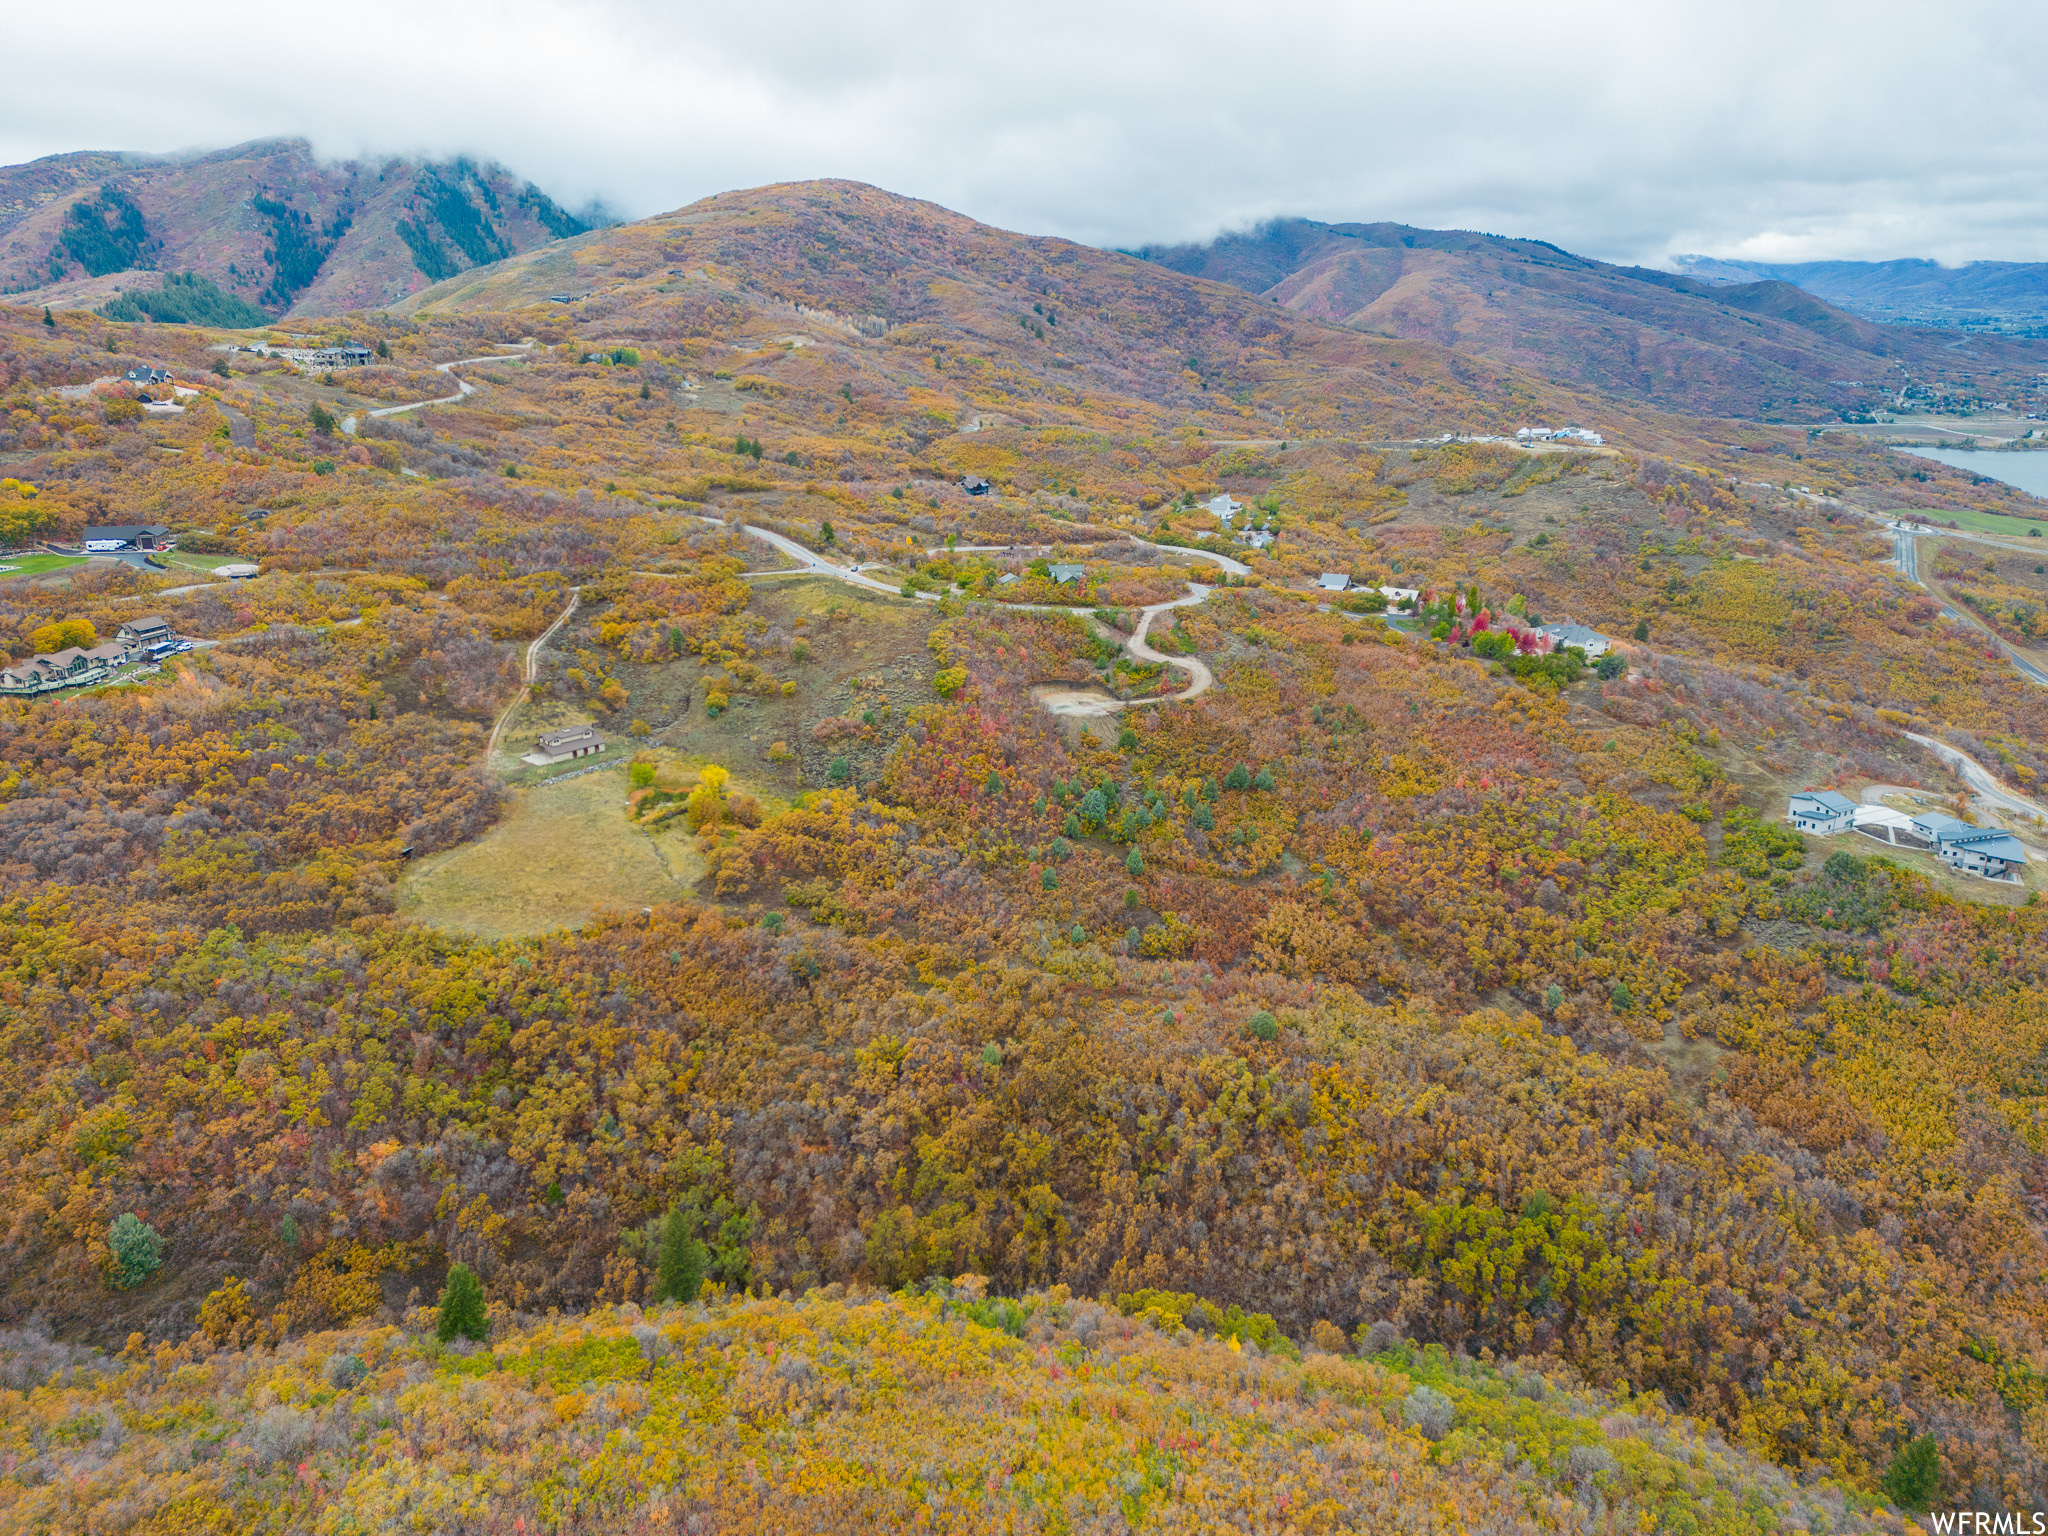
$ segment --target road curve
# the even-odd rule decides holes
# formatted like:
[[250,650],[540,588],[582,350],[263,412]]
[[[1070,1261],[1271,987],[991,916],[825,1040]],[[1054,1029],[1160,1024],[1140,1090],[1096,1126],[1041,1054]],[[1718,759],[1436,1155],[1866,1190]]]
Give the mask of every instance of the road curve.
[[1166,655],[1150,647],[1144,640],[1152,621],[1157,615],[1173,609],[1199,603],[1209,595],[1210,587],[1190,583],[1190,596],[1172,602],[1144,607],[1137,628],[1125,643],[1125,649],[1141,659],[1181,669],[1190,674],[1190,685],[1182,692],[1172,695],[1129,701],[1130,704],[1146,704],[1192,700],[1207,692],[1214,684],[1214,675],[1199,658]]
[[[528,360],[533,342],[526,341],[513,344],[520,348],[518,352],[453,360],[435,366],[435,371],[448,373],[458,387],[455,394],[369,410],[366,415],[371,418],[381,418],[409,412],[433,405],[456,402],[475,392],[475,387],[450,372],[453,368],[487,362],[522,362]],[[351,415],[340,424],[343,432],[354,434],[358,419]]]
[[2033,817],[2048,823],[2048,812],[2036,803],[2003,787],[1993,775],[1972,757],[1946,742],[1913,732],[1903,732],[1909,739],[1927,748],[1957,773],[1978,797],[2011,813]]

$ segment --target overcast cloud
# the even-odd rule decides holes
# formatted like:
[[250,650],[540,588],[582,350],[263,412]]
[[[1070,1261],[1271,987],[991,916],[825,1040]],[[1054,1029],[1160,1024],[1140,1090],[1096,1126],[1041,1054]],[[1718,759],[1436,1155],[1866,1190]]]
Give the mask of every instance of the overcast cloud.
[[796,178],[848,177],[935,201],[1007,228],[1110,245],[1204,238],[1275,215],[1403,222],[1540,237],[1591,256],[1649,262],[1679,251],[1778,260],[1899,257],[2048,259],[2048,184],[2040,165],[2048,118],[2031,29],[2013,6],[1760,3],[1343,4],[1310,0],[1235,6],[1067,0],[994,8],[956,0],[661,5],[634,0],[363,0],[335,7],[113,0],[84,10],[7,0],[0,31],[11,74],[0,100],[0,158],[12,163],[67,150],[216,148],[264,136],[303,136],[330,155],[463,152],[500,161],[572,205],[597,196],[625,216],[658,212],[722,190]]

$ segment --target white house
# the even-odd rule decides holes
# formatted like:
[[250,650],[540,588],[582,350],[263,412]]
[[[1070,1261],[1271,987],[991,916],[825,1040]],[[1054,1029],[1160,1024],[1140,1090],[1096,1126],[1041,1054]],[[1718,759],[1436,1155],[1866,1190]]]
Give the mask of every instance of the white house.
[[1913,831],[1931,843],[1938,857],[1957,872],[2005,882],[2018,882],[2020,867],[2027,862],[2026,850],[2016,837],[2000,829],[1971,826],[1945,814],[1931,813],[1913,818]]
[[1388,599],[1389,605],[1398,606],[1404,602],[1411,603],[1419,602],[1420,590],[1387,586],[1380,586],[1377,590]]
[[1537,631],[1551,640],[1555,650],[1575,646],[1583,650],[1589,660],[1598,658],[1612,648],[1613,642],[1601,633],[1581,624],[1545,624]]
[[1210,500],[1207,504],[1208,510],[1227,525],[1237,512],[1242,510],[1242,504],[1238,503],[1227,493],[1221,493]]
[[1796,830],[1819,835],[1831,835],[1852,829],[1855,823],[1856,803],[1836,791],[1802,790],[1791,795],[1788,810],[1788,819]]

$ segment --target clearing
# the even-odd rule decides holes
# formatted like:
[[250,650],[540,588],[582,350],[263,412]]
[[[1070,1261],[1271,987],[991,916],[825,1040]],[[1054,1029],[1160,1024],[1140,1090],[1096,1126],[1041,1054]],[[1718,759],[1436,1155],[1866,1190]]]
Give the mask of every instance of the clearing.
[[480,839],[416,861],[399,885],[399,912],[426,925],[489,939],[528,936],[585,925],[603,908],[633,909],[686,898],[703,868],[692,841],[677,824],[649,834],[627,820],[627,773],[622,766],[553,785],[514,791],[514,804],[505,819]]

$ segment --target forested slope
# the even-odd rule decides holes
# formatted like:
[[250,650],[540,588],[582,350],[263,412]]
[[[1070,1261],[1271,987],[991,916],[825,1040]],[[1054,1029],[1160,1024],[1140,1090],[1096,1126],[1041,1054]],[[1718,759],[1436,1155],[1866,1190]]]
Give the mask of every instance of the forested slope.
[[[1706,427],[1455,355],[1301,319],[1227,288],[825,183],[732,197],[452,280],[401,316],[358,314],[322,325],[390,354],[330,385],[176,328],[13,310],[0,321],[0,518],[14,544],[110,519],[173,523],[187,552],[260,561],[254,583],[84,566],[0,583],[0,649],[153,611],[207,645],[129,686],[0,704],[0,1310],[6,1316],[0,1505],[19,1521],[180,1528],[448,1525],[746,1529],[771,1509],[840,1525],[1383,1527],[1383,1517],[1566,1529],[1611,1516],[1681,1530],[1884,1527],[1886,1497],[2024,1507],[2048,1488],[2042,908],[1917,864],[1836,855],[1777,824],[1787,785],[1953,784],[1903,730],[1950,734],[2023,785],[2048,768],[2043,701],[1999,656],[1890,577],[1854,505],[2011,511],[2014,495],[1841,440]],[[556,795],[484,755],[493,721],[517,698],[647,753],[646,781],[612,767],[617,809],[689,867],[685,899],[615,909],[586,926],[487,942],[398,915],[410,870]],[[1209,693],[1088,721],[1041,708],[1044,683],[1157,696],[1179,678],[1117,649],[1132,611],[1201,578],[1212,594],[1153,622],[1152,645],[1213,671]],[[1541,454],[1422,438],[1581,397],[1609,414],[1618,451]],[[1622,636],[1619,670],[1498,653],[1494,628],[1572,615]],[[780,577],[751,524],[905,586],[897,628],[831,576]],[[1310,591],[1325,570],[1429,591],[1439,639]],[[482,1277],[491,1351],[430,1347],[430,1304],[457,1263]],[[199,391],[181,415],[145,415],[111,382],[129,358],[168,362]],[[671,1242],[701,1245],[708,1309],[657,1304]],[[373,423],[371,406],[450,392],[432,364],[482,356],[463,402]],[[1226,488],[1281,538],[1249,555],[1203,507]],[[1072,612],[1033,610],[1045,556],[1088,568]],[[1252,577],[1172,564],[1185,547],[1234,550]],[[679,742],[698,758],[687,794],[652,777]],[[566,256],[593,297],[549,304]],[[524,684],[525,648],[565,611],[578,602]]]

